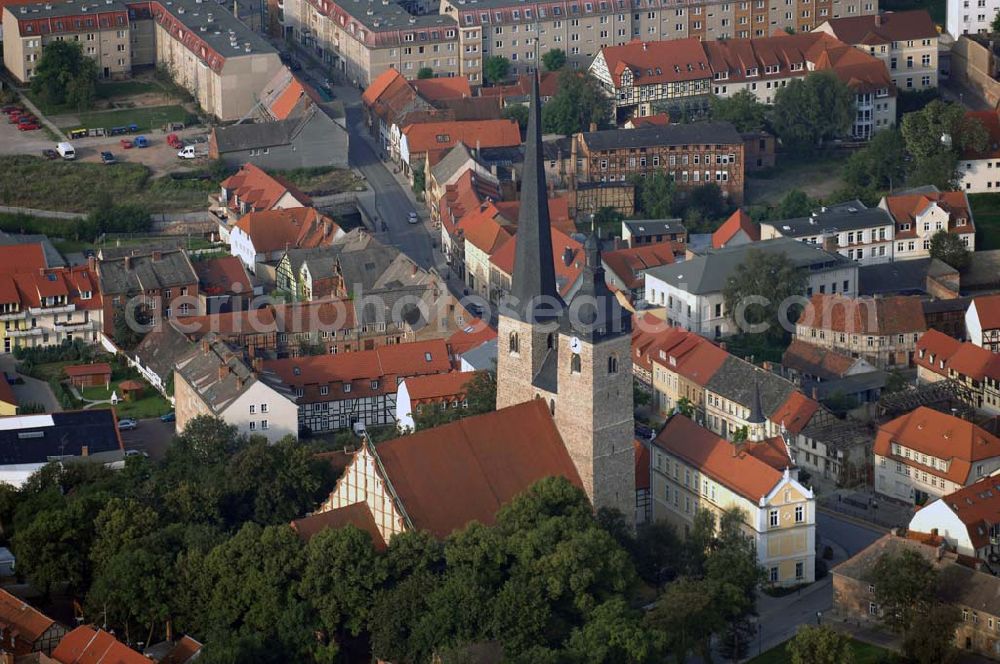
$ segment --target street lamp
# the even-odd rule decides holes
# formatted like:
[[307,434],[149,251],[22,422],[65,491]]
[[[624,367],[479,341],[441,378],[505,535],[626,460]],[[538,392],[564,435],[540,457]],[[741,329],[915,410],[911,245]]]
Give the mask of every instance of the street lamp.
[[818,611],[816,612],[817,624],[818,626],[821,625],[822,613],[822,611]]

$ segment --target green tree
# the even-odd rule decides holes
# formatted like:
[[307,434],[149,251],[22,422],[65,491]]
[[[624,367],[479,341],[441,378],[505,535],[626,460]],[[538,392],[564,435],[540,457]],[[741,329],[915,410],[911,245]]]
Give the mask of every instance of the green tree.
[[755,132],[765,129],[767,109],[748,88],[744,88],[732,96],[725,98],[714,96],[710,97],[710,112],[713,120],[731,122],[739,132]]
[[790,307],[782,313],[781,306],[789,298],[801,296],[805,292],[806,276],[782,253],[769,253],[750,249],[745,259],[728,278],[723,291],[726,314],[740,327],[742,333],[763,334],[770,340],[782,341],[799,315],[795,307]]
[[483,63],[483,75],[485,80],[493,86],[507,80],[511,67],[511,62],[503,56],[495,55],[485,59]]
[[694,404],[686,397],[681,397],[677,402],[675,408],[676,412],[690,419],[693,419],[695,411]]
[[744,535],[744,514],[737,506],[724,512],[720,517],[717,537],[713,542],[705,563],[705,578],[717,584],[716,600],[721,614],[726,623],[726,628],[720,638],[720,650],[732,658],[745,657],[748,643],[754,633],[749,619],[756,614],[756,590],[765,579],[765,572],[758,562],[754,540]]
[[496,396],[496,377],[491,371],[481,371],[473,374],[466,388],[466,398],[467,406],[459,408],[449,407],[440,407],[436,405],[420,408],[413,415],[416,430],[422,430],[495,410]]
[[907,114],[902,121],[901,132],[908,152],[912,158],[911,167],[907,181],[908,185],[915,186],[931,184],[943,189],[951,189],[957,177],[957,164],[960,153],[965,150],[982,151],[988,146],[988,133],[979,121],[966,115],[965,108],[957,104],[935,100],[919,111]]
[[800,190],[796,189],[791,189],[780,201],[774,211],[773,216],[773,220],[780,220],[797,218],[809,216],[813,210],[817,207],[817,202]]
[[846,185],[857,190],[879,192],[890,190],[903,184],[906,163],[905,158],[905,144],[901,132],[895,127],[876,132],[866,147],[852,154],[844,167],[843,174]]
[[548,51],[542,56],[542,61],[546,70],[552,72],[560,70],[564,68],[567,61],[567,57],[564,50],[556,48]]
[[651,660],[653,645],[650,634],[644,627],[640,611],[630,608],[624,598],[616,597],[605,602],[596,607],[582,627],[575,628],[570,635],[566,650],[568,661],[590,664],[617,664],[626,662],[637,664]]
[[74,521],[74,516],[68,506],[37,513],[28,524],[18,529],[13,540],[14,552],[18,560],[18,571],[47,596],[56,588],[64,585],[73,590],[83,587],[87,574],[85,558],[79,554],[89,547],[80,525]]
[[803,79],[795,79],[777,92],[771,115],[771,125],[787,149],[803,149],[818,145],[825,140],[845,135],[849,131],[855,114],[854,103],[854,92],[831,71],[825,70],[811,73]]
[[158,514],[151,508],[143,505],[133,498],[115,498],[110,499],[94,519],[95,538],[89,554],[95,569],[99,571],[106,567],[111,560],[120,553],[133,547],[156,530],[158,526]]
[[717,221],[729,211],[729,207],[718,184],[714,182],[708,182],[698,186],[691,190],[688,196],[684,213],[684,218],[688,225],[689,230],[697,232],[710,232],[715,230],[718,225]]
[[578,132],[587,132],[593,123],[600,127],[606,124],[610,116],[611,109],[610,102],[593,76],[572,70],[563,70],[559,75],[558,92],[546,102],[542,110],[542,128],[547,133],[558,133],[568,136]]
[[46,44],[34,72],[31,84],[32,92],[44,99],[48,104],[55,105],[67,104],[79,110],[86,110],[91,106],[96,95],[97,68],[93,60],[83,54],[82,46],[79,42],[65,41],[53,41]]
[[527,127],[528,118],[529,114],[529,110],[527,106],[520,104],[513,104],[505,107],[501,114],[501,118],[515,120],[518,124],[522,131]]
[[420,197],[424,193],[426,186],[426,176],[423,167],[418,167],[413,169],[413,178],[412,191]]
[[656,219],[661,219],[670,217],[672,213],[676,188],[674,183],[668,174],[662,171],[658,171],[645,178],[636,181],[637,193],[637,199],[642,212],[647,218]]
[[903,643],[903,652],[909,661],[919,664],[950,664],[958,659],[958,652],[955,646],[955,631],[961,620],[961,612],[956,606],[939,602],[932,602],[925,609],[916,626],[907,631]]
[[717,603],[717,586],[712,582],[704,579],[682,578],[669,584],[658,602],[649,615],[649,623],[662,639],[665,647],[672,654],[677,664],[683,664],[691,654],[700,656],[703,661],[712,661],[710,644],[713,635],[723,628],[724,620]]
[[990,25],[991,31],[994,34],[1000,33],[1000,12],[998,12],[996,16],[995,15]]
[[898,632],[906,632],[920,616],[924,615],[935,591],[936,572],[931,562],[918,552],[906,549],[896,554],[883,553],[876,561],[870,573],[870,581],[875,587],[874,599],[880,609],[882,621],[891,629]]
[[[163,625],[172,613],[168,601],[172,597],[173,567],[166,552],[133,545],[114,555],[104,563],[96,575],[87,595],[87,604],[89,615],[102,617],[123,633],[127,642],[141,640],[147,644],[151,643],[157,627]],[[132,627],[145,628],[141,633],[132,633]]]
[[432,68],[428,67],[421,67],[418,71],[417,75],[417,79],[420,80],[429,79],[434,77],[434,73]]
[[963,270],[971,264],[972,254],[962,242],[961,236],[943,229],[938,231],[931,237],[929,249],[930,256],[938,259],[958,270]]
[[791,664],[854,664],[854,654],[848,638],[828,626],[819,626],[801,625],[795,637],[789,641],[786,649],[789,655]]

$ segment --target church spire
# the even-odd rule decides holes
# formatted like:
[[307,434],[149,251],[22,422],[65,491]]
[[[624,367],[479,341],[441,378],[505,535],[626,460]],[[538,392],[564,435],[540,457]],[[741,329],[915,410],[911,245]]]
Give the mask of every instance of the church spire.
[[532,76],[532,89],[527,130],[518,222],[510,301],[507,308],[516,318],[526,322],[540,322],[554,319],[560,315],[563,303],[558,293],[554,269],[551,230],[542,150],[540,100],[538,75],[536,71]]

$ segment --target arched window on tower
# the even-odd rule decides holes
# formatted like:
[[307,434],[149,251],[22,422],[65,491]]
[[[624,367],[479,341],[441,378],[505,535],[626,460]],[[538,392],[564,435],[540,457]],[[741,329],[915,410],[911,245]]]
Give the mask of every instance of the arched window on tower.
[[547,337],[547,349],[553,349],[555,346],[555,337],[554,333],[549,333]]
[[554,416],[555,408],[555,404],[554,399],[550,399],[550,405],[549,403],[550,410],[550,414]]
[[579,374],[581,371],[581,356],[577,353],[573,353],[571,357],[571,373]]
[[618,372],[618,359],[616,354],[613,354],[608,357],[608,374],[614,374]]
[[509,336],[509,353],[519,353],[519,337],[517,332],[511,332]]

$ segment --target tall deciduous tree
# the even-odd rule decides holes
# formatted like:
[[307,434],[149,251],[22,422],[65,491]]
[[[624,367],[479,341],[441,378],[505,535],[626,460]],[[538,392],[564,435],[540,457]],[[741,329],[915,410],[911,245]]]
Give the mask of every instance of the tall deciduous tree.
[[608,121],[610,111],[610,101],[601,90],[599,84],[591,75],[572,70],[563,70],[559,75],[558,92],[542,107],[542,125],[545,132],[562,134],[568,136],[575,133],[589,131],[591,124],[602,126]]
[[672,654],[677,664],[683,664],[691,654],[699,655],[703,661],[712,661],[710,644],[713,635],[724,627],[724,621],[717,604],[717,589],[714,583],[705,579],[682,578],[670,584],[649,616],[650,625],[662,636],[666,649]]
[[782,317],[781,306],[790,298],[800,296],[805,292],[806,276],[782,253],[771,253],[751,249],[744,260],[729,277],[723,291],[726,313],[746,333],[761,333],[774,340],[784,339],[797,318],[798,312],[789,307]]
[[939,259],[957,270],[964,270],[971,262],[971,253],[962,242],[961,236],[942,229],[934,234],[931,239],[929,249],[930,256]]
[[96,96],[97,67],[94,60],[84,55],[81,43],[61,40],[46,43],[33,75],[31,85],[32,91],[43,98],[48,103],[54,105],[66,104],[80,110],[86,110],[91,107]]
[[788,642],[787,650],[792,664],[854,664],[854,655],[848,638],[828,626],[819,626],[803,625],[792,639]]
[[960,153],[965,150],[982,151],[988,146],[988,133],[979,121],[967,116],[965,108],[960,105],[935,100],[919,111],[907,114],[903,118],[901,132],[908,152],[912,158],[911,168],[908,177],[908,185],[915,186],[931,184],[943,189],[951,189],[957,178],[957,164]]
[[924,614],[935,593],[936,572],[930,561],[916,551],[906,549],[896,554],[883,553],[876,561],[871,572],[870,579],[875,588],[875,602],[880,607],[882,621],[894,631],[905,632]]
[[901,132],[894,127],[877,132],[867,146],[851,155],[844,167],[843,176],[848,187],[868,191],[879,192],[902,186],[905,173],[905,144]]
[[676,187],[672,179],[664,172],[656,172],[644,179],[636,180],[637,194],[642,212],[647,218],[660,219],[671,217]]
[[825,140],[845,135],[850,129],[855,112],[853,91],[830,70],[812,72],[804,78],[791,81],[777,92],[771,115],[771,123],[777,135],[786,147],[802,149],[817,145]]
[[731,122],[739,132],[752,132],[759,131],[765,128],[767,107],[759,102],[753,92],[745,88],[727,98],[712,96],[710,100],[710,112],[713,120]]
[[511,67],[511,63],[506,57],[495,55],[485,59],[483,63],[483,75],[487,82],[494,85],[507,80]]
[[542,61],[546,70],[551,72],[560,70],[564,68],[567,61],[567,57],[564,50],[556,48],[548,51],[542,56]]
[[931,602],[919,618],[918,625],[908,630],[903,642],[903,652],[910,661],[916,664],[950,664],[958,659],[958,652],[955,646],[955,631],[961,619],[961,612],[956,606],[940,602]]

